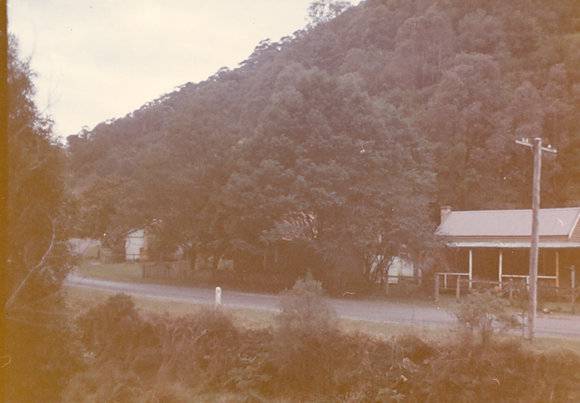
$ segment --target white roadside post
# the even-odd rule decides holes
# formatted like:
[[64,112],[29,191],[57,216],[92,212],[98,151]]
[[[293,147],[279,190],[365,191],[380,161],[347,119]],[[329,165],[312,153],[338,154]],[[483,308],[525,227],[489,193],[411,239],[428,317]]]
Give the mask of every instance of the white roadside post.
[[221,287],[216,287],[215,290],[215,305],[217,306],[221,306],[222,304],[222,292]]

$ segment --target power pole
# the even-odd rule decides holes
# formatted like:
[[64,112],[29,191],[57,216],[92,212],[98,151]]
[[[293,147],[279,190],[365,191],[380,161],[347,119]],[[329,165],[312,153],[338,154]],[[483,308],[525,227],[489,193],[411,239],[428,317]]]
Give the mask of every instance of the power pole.
[[556,154],[557,150],[550,145],[545,148],[542,144],[542,138],[534,138],[532,143],[527,139],[516,140],[517,144],[525,146],[532,149],[534,154],[533,169],[532,206],[532,223],[531,246],[529,264],[529,294],[527,338],[533,341],[535,328],[535,322],[537,310],[537,286],[539,245],[539,221],[540,199],[542,151]]
[[[8,162],[9,158],[8,149],[8,123],[9,119],[8,90],[8,35],[7,0],[0,0],[0,308],[4,307],[9,290],[8,283],[8,264],[7,266],[9,237],[8,222]],[[6,319],[0,322],[0,345],[3,351],[0,358],[3,362],[11,357],[3,354],[12,354],[4,349],[6,341]],[[0,396],[4,396],[8,388],[7,376],[10,370],[5,364],[0,369]]]

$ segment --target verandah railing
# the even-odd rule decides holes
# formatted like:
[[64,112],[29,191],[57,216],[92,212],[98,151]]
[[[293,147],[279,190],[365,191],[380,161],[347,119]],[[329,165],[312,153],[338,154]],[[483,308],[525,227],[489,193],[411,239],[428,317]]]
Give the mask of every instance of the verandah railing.
[[[464,272],[442,272],[435,274],[434,283],[434,297],[435,301],[439,301],[439,295],[441,291],[455,291],[456,300],[460,300],[461,296],[468,293],[473,289],[494,289],[510,299],[511,300],[523,293],[527,293],[529,289],[529,275],[511,275],[509,274],[501,276],[503,281],[485,280],[469,278],[469,274]],[[571,311],[574,313],[576,309],[576,300],[580,293],[575,281],[575,275],[573,275],[570,287],[561,287],[556,276],[544,275],[538,275],[538,291],[540,294],[549,295],[556,299],[563,300],[568,300],[571,305]],[[552,281],[554,285],[547,283]]]

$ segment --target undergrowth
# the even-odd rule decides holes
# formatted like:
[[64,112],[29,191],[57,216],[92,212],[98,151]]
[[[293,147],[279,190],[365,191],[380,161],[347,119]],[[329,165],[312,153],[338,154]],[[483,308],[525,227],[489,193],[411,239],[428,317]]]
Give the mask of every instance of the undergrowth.
[[[227,313],[218,308],[209,307],[197,314],[179,318],[147,317],[139,313],[128,296],[118,295],[91,310],[78,321],[86,351],[88,369],[73,378],[65,392],[64,401],[184,402],[196,400],[195,396],[218,394],[240,397],[240,401],[388,401],[433,402],[501,401],[512,402],[556,402],[577,401],[580,397],[580,357],[571,352],[560,350],[541,353],[525,348],[520,342],[485,335],[485,339],[460,337],[440,343],[428,343],[413,335],[404,336],[385,341],[362,334],[347,333],[341,329],[334,313],[321,297],[321,284],[311,281],[299,281],[294,288],[283,296],[280,313],[273,327],[259,330],[237,327]],[[481,312],[471,309],[475,316]]]

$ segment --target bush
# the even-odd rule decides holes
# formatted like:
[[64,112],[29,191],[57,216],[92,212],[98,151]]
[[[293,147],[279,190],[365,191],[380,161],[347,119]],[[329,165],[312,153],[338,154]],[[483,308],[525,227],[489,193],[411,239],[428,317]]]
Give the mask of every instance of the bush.
[[[123,295],[117,295],[87,312],[79,321],[83,343],[93,359],[92,366],[86,373],[76,377],[67,391],[69,397],[86,394],[98,401],[114,400],[119,393],[126,397],[123,401],[143,401],[138,398],[152,388],[162,388],[158,385],[172,385],[167,391],[176,391],[174,386],[195,387],[199,390],[237,390],[236,373],[242,364],[243,338],[230,317],[220,309],[212,308],[203,309],[198,313],[179,318],[143,317],[137,311],[130,297]],[[157,399],[160,395],[150,392],[148,399]]]
[[417,336],[411,335],[404,335],[396,338],[393,342],[396,347],[399,351],[399,358],[407,358],[417,364],[421,364],[434,355],[436,351],[434,347],[428,344]]
[[126,368],[119,366],[117,362],[101,362],[101,364],[93,366],[83,373],[79,374],[71,379],[64,393],[63,401],[68,402],[85,402],[89,403],[110,402],[140,402],[142,397],[146,390],[146,386],[142,379],[136,374]]
[[212,308],[207,308],[196,314],[174,319],[157,319],[156,325],[160,340],[161,360],[162,364],[158,375],[160,379],[180,382],[204,388],[222,388],[228,386],[230,370],[238,365],[240,344],[240,333],[234,324],[230,316],[220,309]]
[[125,362],[131,360],[135,354],[135,350],[159,345],[160,341],[151,323],[147,322],[137,311],[131,298],[123,293],[111,297],[104,303],[90,310],[78,320],[78,326],[81,333],[81,339],[88,351],[99,360],[109,360],[114,359]]
[[507,309],[509,304],[499,296],[490,291],[472,291],[469,295],[462,300],[453,311],[458,320],[459,324],[472,335],[475,333],[479,335],[481,343],[485,346],[489,341],[496,330],[500,332],[517,327],[520,323],[515,316],[510,314]]
[[[580,356],[563,352],[537,353],[525,348],[518,342],[500,342],[490,337],[482,344],[459,339],[440,344],[428,343],[413,335],[401,336],[390,341],[378,340],[363,334],[346,334],[339,329],[334,311],[325,304],[320,283],[310,280],[301,280],[282,297],[282,308],[274,328],[251,330],[236,327],[229,316],[220,309],[208,308],[198,313],[179,318],[141,317],[128,297],[117,296],[88,312],[81,320],[86,347],[96,355],[87,371],[72,378],[64,394],[64,401],[185,402],[201,395],[210,397],[234,396],[241,401],[269,401],[279,399],[310,401],[482,401],[576,401],[580,394]],[[474,294],[460,311],[468,328],[488,331],[489,323],[502,313],[493,296]]]
[[149,403],[190,403],[195,392],[181,383],[176,383],[168,382],[166,383],[161,383],[157,384],[142,396],[140,402]]
[[439,347],[436,355],[411,381],[409,400],[422,401],[458,401],[544,402],[548,401],[561,402],[575,401],[580,395],[580,358],[574,354],[570,354],[564,359],[565,353],[537,353],[525,348],[517,341],[490,341],[491,348],[484,348],[480,345],[467,344],[454,342]]
[[324,301],[323,296],[324,292],[320,282],[310,279],[306,279],[297,281],[292,289],[283,294],[280,301],[281,311],[276,320],[279,328],[284,331],[310,331],[316,329],[325,329],[336,328],[338,322],[336,314],[332,308]]
[[328,391],[332,384],[332,372],[340,355],[341,336],[337,325],[338,321],[335,312],[327,305],[322,297],[323,292],[320,281],[308,280],[298,280],[293,288],[281,297],[281,311],[276,320],[276,326],[274,330],[272,346],[272,359],[278,369],[277,375],[281,382],[280,386],[287,390],[291,390],[309,393],[316,391]]
[[[8,402],[56,402],[61,401],[61,395],[69,379],[78,372],[84,369],[82,361],[82,351],[73,327],[65,317],[65,310],[58,311],[58,306],[51,305],[50,309],[57,309],[56,314],[45,313],[42,307],[38,307],[38,312],[34,309],[8,313],[5,317],[6,321],[3,347],[1,376],[5,387],[2,397]],[[49,310],[45,305],[44,309]]]

